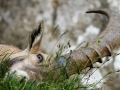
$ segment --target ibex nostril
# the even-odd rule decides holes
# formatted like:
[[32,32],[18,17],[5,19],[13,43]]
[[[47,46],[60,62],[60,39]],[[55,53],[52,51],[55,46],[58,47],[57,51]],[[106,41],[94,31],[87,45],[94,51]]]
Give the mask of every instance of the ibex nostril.
[[40,54],[38,54],[37,57],[39,59],[39,63],[41,63],[43,60],[43,56]]

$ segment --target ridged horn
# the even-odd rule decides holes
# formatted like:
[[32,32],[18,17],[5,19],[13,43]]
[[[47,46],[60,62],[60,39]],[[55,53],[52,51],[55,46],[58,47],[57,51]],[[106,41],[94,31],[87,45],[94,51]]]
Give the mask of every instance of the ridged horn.
[[[91,67],[93,64],[93,63],[97,62],[101,62],[101,58],[107,56],[111,56],[111,54],[114,48],[120,44],[120,15],[118,11],[111,10],[107,9],[103,9],[99,10],[88,11],[85,13],[97,13],[102,14],[106,16],[107,16],[108,20],[109,20],[105,30],[93,41],[89,43],[88,47],[84,47],[77,49],[79,50],[74,50],[74,51],[63,56],[60,56],[57,60],[57,64],[60,64],[61,66],[61,62],[64,63],[64,62],[68,62],[68,64],[66,64],[68,75],[70,75],[76,73],[76,71],[77,71],[81,72],[80,71],[87,67]],[[77,66],[79,68],[76,68],[76,64]]]

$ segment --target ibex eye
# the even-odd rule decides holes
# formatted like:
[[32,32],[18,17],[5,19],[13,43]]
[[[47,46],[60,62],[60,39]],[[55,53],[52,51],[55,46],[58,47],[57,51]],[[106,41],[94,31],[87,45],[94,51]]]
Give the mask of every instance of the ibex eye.
[[43,60],[43,56],[40,54],[38,54],[37,57],[39,59],[39,63],[41,63]]

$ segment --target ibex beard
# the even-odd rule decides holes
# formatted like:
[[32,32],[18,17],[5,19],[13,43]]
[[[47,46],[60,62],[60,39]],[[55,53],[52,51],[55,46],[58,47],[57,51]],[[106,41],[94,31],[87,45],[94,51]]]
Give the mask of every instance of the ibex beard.
[[1,51],[0,49],[0,54],[4,54],[3,53],[5,54],[0,56],[0,60],[4,60],[2,59],[6,56],[7,57],[8,55],[10,59],[9,60],[9,64],[8,66],[9,70],[6,75],[11,74],[14,78],[14,76],[19,79],[22,79],[24,77],[28,80],[32,79],[36,79],[41,81],[42,79],[43,81],[42,75],[45,75],[46,70],[47,71],[46,67],[50,66],[48,64],[48,60],[49,56],[48,55],[41,52],[40,50],[40,46],[42,39],[44,27],[43,26],[43,21],[41,21],[37,27],[33,30],[31,34],[30,34],[28,47],[24,50],[21,50],[13,46],[1,45],[0,44]]

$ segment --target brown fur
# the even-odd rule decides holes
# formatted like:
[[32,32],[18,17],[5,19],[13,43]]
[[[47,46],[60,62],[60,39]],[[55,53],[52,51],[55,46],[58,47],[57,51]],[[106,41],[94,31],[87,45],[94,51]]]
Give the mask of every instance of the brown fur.
[[7,57],[13,54],[20,52],[21,50],[16,47],[12,46],[4,45],[1,44],[0,47],[0,61],[5,57]]
[[[43,67],[45,63],[46,65],[46,59],[48,55],[45,54],[40,51],[40,46],[42,39],[44,27],[43,26],[43,21],[36,27],[35,28],[31,33],[29,39],[28,47],[24,50],[21,50],[13,46],[4,45],[0,45],[0,51],[1,57],[0,55],[0,60],[4,60],[3,59],[8,57],[8,55],[10,59],[9,62],[9,71],[10,73],[15,72],[14,74],[20,78],[25,77],[28,79],[35,79],[39,74],[39,79],[41,80],[43,79],[41,75],[43,75],[44,72]],[[38,55],[41,55],[42,58],[38,57]]]

